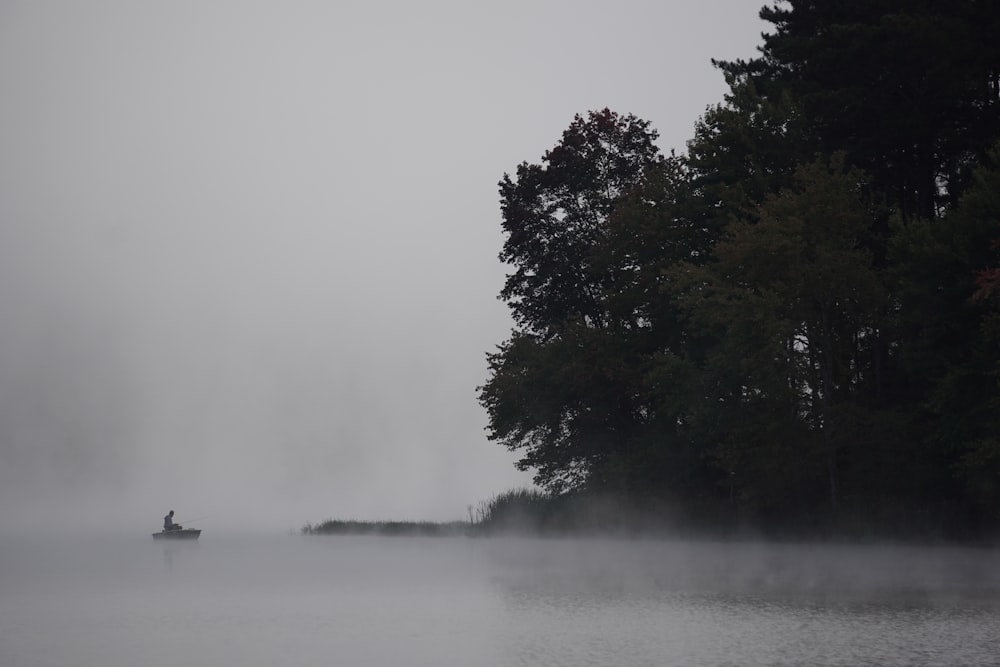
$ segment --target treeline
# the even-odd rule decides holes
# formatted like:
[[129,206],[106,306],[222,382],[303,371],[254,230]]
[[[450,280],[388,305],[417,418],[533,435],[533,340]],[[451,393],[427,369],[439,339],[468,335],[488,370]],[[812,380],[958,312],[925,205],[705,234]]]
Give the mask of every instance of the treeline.
[[491,438],[521,455],[517,467],[535,472],[535,482],[555,497],[595,496],[716,526],[755,525],[764,529],[971,536],[1000,525],[1000,103],[1000,4],[989,0],[789,0],[760,10],[772,25],[755,60],[718,63],[730,93],[699,120],[685,154],[661,155],[650,122],[605,109],[578,116],[539,163],[523,163],[499,182],[505,244],[499,258],[512,268],[501,294],[513,314],[516,328],[489,358],[489,377],[479,390]]

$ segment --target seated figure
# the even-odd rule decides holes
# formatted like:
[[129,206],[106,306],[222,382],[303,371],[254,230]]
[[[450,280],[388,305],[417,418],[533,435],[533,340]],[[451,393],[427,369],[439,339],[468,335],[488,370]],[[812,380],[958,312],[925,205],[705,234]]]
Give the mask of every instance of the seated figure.
[[168,514],[164,517],[163,528],[164,531],[181,530],[182,526],[173,522],[174,511],[170,510]]

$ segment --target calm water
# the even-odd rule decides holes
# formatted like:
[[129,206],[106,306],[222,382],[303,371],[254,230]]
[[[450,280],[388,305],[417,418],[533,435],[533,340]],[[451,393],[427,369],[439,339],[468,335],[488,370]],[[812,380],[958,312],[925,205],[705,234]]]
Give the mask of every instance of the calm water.
[[6,667],[232,665],[386,665],[471,666],[542,665],[997,665],[1000,659],[1000,553],[980,550],[569,540],[493,540],[277,536],[244,538],[215,536],[208,529],[197,544],[162,544],[144,536],[98,540],[10,539],[0,541],[0,665]]

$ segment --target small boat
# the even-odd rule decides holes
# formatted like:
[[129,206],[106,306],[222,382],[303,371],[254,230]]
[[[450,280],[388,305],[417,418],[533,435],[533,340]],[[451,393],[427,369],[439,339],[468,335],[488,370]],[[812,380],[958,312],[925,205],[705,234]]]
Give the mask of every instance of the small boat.
[[161,531],[157,533],[153,533],[152,536],[155,539],[169,539],[192,540],[197,540],[202,531],[199,529],[194,529],[189,528],[185,529],[181,529],[165,531]]

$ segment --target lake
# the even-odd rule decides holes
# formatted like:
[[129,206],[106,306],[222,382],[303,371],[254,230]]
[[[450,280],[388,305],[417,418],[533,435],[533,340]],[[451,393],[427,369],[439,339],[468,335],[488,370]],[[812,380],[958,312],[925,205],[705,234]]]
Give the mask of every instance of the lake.
[[3,536],[0,546],[0,665],[7,667],[363,665],[492,666],[523,665],[684,665],[996,665],[1000,658],[1000,552],[982,549],[567,539],[505,539],[295,536],[222,536],[206,530],[199,542],[164,544],[145,535],[77,539]]

